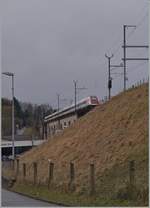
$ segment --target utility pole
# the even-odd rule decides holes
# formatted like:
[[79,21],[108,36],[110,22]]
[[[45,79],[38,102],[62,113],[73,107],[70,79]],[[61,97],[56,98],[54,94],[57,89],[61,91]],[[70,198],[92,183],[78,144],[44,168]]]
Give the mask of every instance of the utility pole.
[[74,84],[74,93],[75,107],[75,113],[77,116],[77,90],[83,90],[88,89],[84,87],[80,88],[78,88],[77,85],[78,80],[73,80]]
[[124,59],[123,57],[124,67],[124,92],[126,89],[126,79],[127,81],[126,72],[126,29],[130,27],[135,28],[137,27],[134,25],[123,25],[123,55]]
[[60,94],[57,94],[57,106],[59,108],[57,108],[59,112],[60,108]]
[[12,150],[13,160],[15,160],[15,151],[14,140],[15,142],[14,133],[14,122],[15,124],[14,117],[14,74],[12,74]]
[[110,73],[111,64],[110,63],[111,59],[114,55],[113,54],[110,56],[109,57],[106,53],[105,56],[108,60],[108,89],[109,97],[108,95],[110,101],[111,94],[112,82],[112,81]]
[[[60,107],[60,94],[57,93],[57,110],[59,113]],[[60,128],[60,119],[58,117],[58,131]]]
[[123,38],[124,36],[123,40],[124,39],[123,43],[124,47],[123,54],[124,52],[124,61],[123,59],[124,63],[124,92],[126,89],[126,46],[125,48],[126,44],[126,27],[128,26],[124,25],[123,26]]
[[75,95],[74,93],[75,106],[75,113],[76,115],[76,111],[77,99],[77,83],[78,81],[77,80],[73,80],[74,84],[74,91]]
[[126,61],[147,61],[150,59],[148,58],[144,58],[142,57],[143,58],[138,57],[138,58],[135,57],[131,58],[127,58],[126,55],[126,49],[129,48],[137,48],[141,49],[139,48],[144,48],[148,49],[150,47],[147,45],[127,45],[126,42],[126,29],[131,28],[136,28],[136,25],[123,25],[123,37],[124,41],[123,42],[123,47],[122,45],[123,49],[123,59],[122,59],[124,63],[124,92],[126,89],[126,79],[127,81],[126,72]]

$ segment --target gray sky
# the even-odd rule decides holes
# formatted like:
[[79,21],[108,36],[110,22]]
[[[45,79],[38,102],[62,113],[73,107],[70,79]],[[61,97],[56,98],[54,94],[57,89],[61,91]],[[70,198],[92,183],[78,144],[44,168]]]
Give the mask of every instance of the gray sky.
[[[1,2],[3,15],[2,40],[2,71],[15,72],[15,96],[22,101],[37,103],[49,103],[56,107],[57,100],[56,93],[60,93],[62,98],[68,99],[68,103],[61,102],[61,106],[69,104],[69,100],[74,99],[74,92],[73,79],[78,80],[78,87],[87,87],[88,89],[79,92],[78,97],[80,99],[89,95],[96,95],[101,99],[108,94],[107,85],[107,61],[104,55],[107,51],[108,54],[116,52],[111,64],[119,64],[123,55],[123,51],[121,47],[123,42],[123,24],[138,24],[137,30],[128,29],[127,34],[129,34],[128,43],[133,44],[148,44],[148,0],[4,0]],[[131,62],[127,64],[128,86],[135,82],[148,76],[148,62]],[[11,83],[9,78],[2,76],[2,95],[11,98]],[[123,76],[118,76],[114,75],[112,94],[114,95],[123,89]],[[129,49],[128,56],[133,57],[137,56],[144,57],[148,56],[148,49]],[[118,69],[121,73],[124,70]]]

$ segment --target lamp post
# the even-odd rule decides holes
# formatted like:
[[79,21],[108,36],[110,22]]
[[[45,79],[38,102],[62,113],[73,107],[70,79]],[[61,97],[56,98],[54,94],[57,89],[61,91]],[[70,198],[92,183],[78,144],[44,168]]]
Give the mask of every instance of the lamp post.
[[12,77],[12,153],[13,161],[15,158],[15,152],[14,139],[15,141],[14,134],[14,73],[8,72],[3,72],[2,74],[7,76]]

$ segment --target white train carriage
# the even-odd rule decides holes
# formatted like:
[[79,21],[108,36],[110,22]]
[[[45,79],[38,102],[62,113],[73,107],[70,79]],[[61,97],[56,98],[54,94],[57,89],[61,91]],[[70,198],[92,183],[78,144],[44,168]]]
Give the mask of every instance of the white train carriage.
[[88,97],[83,99],[76,103],[76,113],[75,110],[75,104],[74,104],[52,114],[47,116],[44,118],[45,128],[45,134],[47,138],[47,135],[53,135],[61,130],[62,130],[67,127],[74,123],[77,119],[78,118],[84,115],[91,110],[91,109],[100,104],[98,98],[95,96],[90,96]]

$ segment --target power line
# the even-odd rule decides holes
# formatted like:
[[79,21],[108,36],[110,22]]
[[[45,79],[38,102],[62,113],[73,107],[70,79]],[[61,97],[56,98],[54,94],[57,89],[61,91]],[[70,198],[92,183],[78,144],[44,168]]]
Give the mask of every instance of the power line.
[[[136,25],[137,26],[133,25],[124,25],[124,43],[123,47],[124,51],[124,58],[122,59],[124,62],[123,66],[124,68],[124,90],[126,90],[126,83],[127,79],[126,74],[127,76],[126,67],[126,61],[129,60],[142,60],[144,61],[149,59],[147,58],[126,58],[126,49],[127,47],[132,48],[148,48],[148,46],[132,46],[134,45],[130,46],[126,45],[126,41],[132,36],[137,29],[137,28],[141,28],[140,27],[143,23],[145,19],[148,15],[148,12],[146,12],[146,14],[140,19]],[[111,51],[113,51],[114,56],[116,54],[117,54],[120,49],[121,49],[120,44],[121,43],[117,43],[120,41],[120,36],[121,36],[120,34],[116,41],[112,44]],[[110,76],[110,72],[108,74],[109,74],[108,81],[108,88],[110,88],[109,90],[109,99],[110,97],[110,93],[111,87],[109,85],[109,80],[110,82],[112,81]],[[105,55],[108,60],[108,64],[109,72],[110,70],[110,63],[111,55],[110,57],[106,55]],[[127,34],[129,35],[126,35],[126,29],[129,27],[133,29]],[[139,17],[140,15],[144,11],[146,6],[143,7],[141,11],[138,15]],[[120,73],[114,73],[117,75],[122,76],[122,73],[118,74]],[[117,47],[113,48],[115,44],[115,46]],[[143,66],[143,63],[142,64]]]
[[144,21],[148,15],[148,10],[145,14],[139,21],[136,25],[136,28],[133,28],[129,34],[128,32],[127,39],[127,40],[133,35],[135,31],[138,31],[136,30],[140,28],[140,27],[144,22]]
[[127,40],[133,35],[136,29],[136,27],[135,27],[133,28],[132,28],[130,32],[129,32],[127,36]]
[[133,68],[129,67],[132,68],[128,71],[129,73],[134,71],[138,69],[142,69],[138,67],[145,65],[147,63],[148,65],[148,62],[146,61],[144,62],[142,62],[138,64],[134,67]]
[[[118,53],[117,52],[119,51],[120,48],[121,50],[120,43],[118,43],[118,42],[122,36],[121,34],[120,34],[117,39],[116,39],[112,45],[109,49],[111,51],[112,51],[114,55]],[[142,20],[141,18],[137,24],[136,23],[136,28],[133,28],[130,33],[128,33],[127,38],[127,39],[130,38],[137,28],[139,28],[143,23],[145,19],[148,15],[148,10],[144,16],[143,18],[142,16]],[[147,9],[147,5],[143,7],[138,14],[137,17],[140,16],[141,16],[141,15],[145,9],[146,7]],[[115,48],[113,47],[116,46]],[[113,48],[115,49],[112,49]]]
[[119,78],[123,76],[125,74],[121,73],[117,73],[119,74],[114,74],[115,78]]
[[148,18],[148,13],[149,15],[148,10],[145,15],[143,17],[139,22],[137,25],[137,28],[139,28],[143,23],[146,18],[147,16]]
[[[120,34],[116,40],[112,45],[110,48],[110,49],[113,53],[114,55],[118,53],[117,52],[119,51],[120,48],[121,50],[120,43],[117,42],[119,42],[121,37],[122,37],[121,34]],[[128,33],[127,37],[127,41],[137,29],[138,28],[142,25],[145,19],[148,15],[148,10],[145,15],[144,16],[143,18],[142,16],[142,20],[141,18],[137,24],[136,23],[136,28],[133,28],[130,33]],[[143,13],[143,9],[144,11],[147,6],[144,6],[141,11],[138,15],[138,16],[142,15],[140,14]],[[115,45],[116,47],[113,49],[112,49]],[[117,47],[116,45],[117,43]]]
[[[110,48],[111,49],[108,49],[112,51],[114,55],[119,51],[120,48],[121,50],[120,43],[119,42],[122,36],[120,33],[118,37],[116,40],[115,42],[114,40],[114,42]],[[117,47],[114,47],[115,46]],[[112,49],[113,48],[115,49]]]

